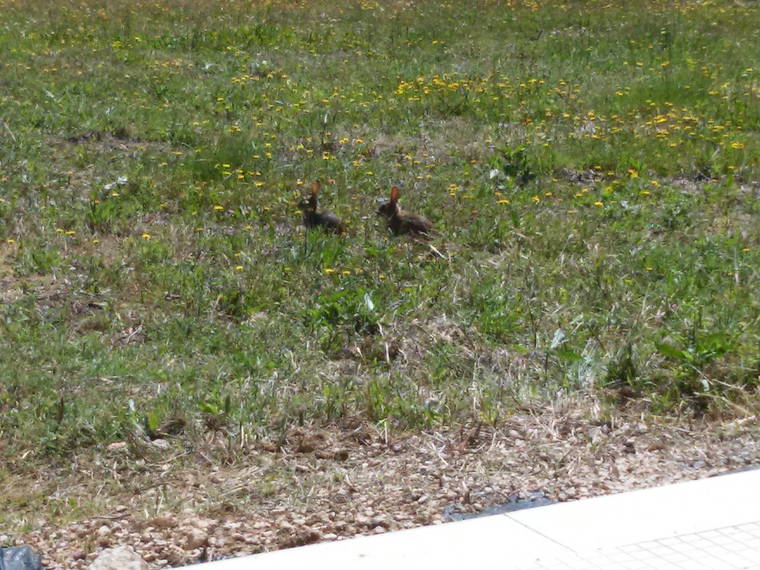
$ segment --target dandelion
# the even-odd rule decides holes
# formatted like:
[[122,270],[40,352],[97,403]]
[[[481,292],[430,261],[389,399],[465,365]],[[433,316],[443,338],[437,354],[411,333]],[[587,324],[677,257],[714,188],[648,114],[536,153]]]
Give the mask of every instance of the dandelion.
[[736,141],[730,143],[731,148],[736,149],[743,149],[745,145],[743,143]]
[[329,268],[329,267],[324,269],[324,273],[329,274],[327,275],[335,273],[335,269],[333,268]]
[[236,267],[235,265],[235,270],[237,271],[241,271],[243,270],[243,266],[241,265],[237,265]]
[[65,235],[70,236],[75,236],[76,234],[77,233],[73,230],[69,230],[65,232]]
[[602,201],[595,201],[593,205],[597,207],[603,207],[604,205]]
[[532,200],[534,203],[538,203],[542,200],[541,199],[538,195],[534,195],[532,198]]
[[224,210],[224,207],[221,205],[214,205],[213,207],[214,211],[220,211]]
[[5,243],[12,244],[16,243],[16,240],[13,238],[7,238]]
[[497,201],[499,202],[497,203],[502,204],[508,204],[512,201],[509,199],[501,199]]

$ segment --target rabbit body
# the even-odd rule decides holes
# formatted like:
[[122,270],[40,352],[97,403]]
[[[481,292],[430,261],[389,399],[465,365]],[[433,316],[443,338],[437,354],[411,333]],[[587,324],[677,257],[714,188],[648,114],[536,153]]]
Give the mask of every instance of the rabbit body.
[[333,213],[328,211],[318,212],[318,194],[320,187],[318,180],[312,186],[311,195],[300,202],[299,207],[303,212],[303,223],[306,228],[312,228],[319,227],[329,232],[337,234],[341,234],[345,232],[345,227],[340,218]]
[[391,193],[391,197],[390,201],[383,203],[378,209],[377,213],[386,218],[388,228],[396,235],[404,234],[421,235],[427,235],[433,228],[432,222],[423,216],[407,212],[402,209],[398,203],[398,187],[393,187]]

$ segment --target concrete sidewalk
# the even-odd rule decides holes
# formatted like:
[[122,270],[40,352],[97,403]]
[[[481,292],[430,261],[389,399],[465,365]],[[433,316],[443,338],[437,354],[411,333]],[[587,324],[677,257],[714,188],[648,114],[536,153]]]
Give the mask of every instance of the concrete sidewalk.
[[357,570],[404,568],[447,570],[478,569],[578,570],[583,569],[749,569],[760,568],[760,470],[752,470],[701,480],[565,503],[416,529],[313,545],[193,566],[199,570],[290,570],[309,568]]

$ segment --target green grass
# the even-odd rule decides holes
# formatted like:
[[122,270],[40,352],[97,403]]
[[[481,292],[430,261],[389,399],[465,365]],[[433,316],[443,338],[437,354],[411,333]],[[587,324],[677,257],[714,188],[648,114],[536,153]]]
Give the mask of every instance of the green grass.
[[[753,3],[669,2],[604,3],[286,2],[0,2],[0,294],[0,450],[10,458],[61,459],[131,438],[156,437],[167,420],[182,420],[188,446],[209,431],[277,433],[292,424],[360,419],[406,430],[477,420],[497,423],[526,402],[539,404],[580,390],[596,394],[613,406],[632,396],[657,413],[712,412],[755,404],[760,373],[760,229],[760,62],[759,10]],[[374,212],[393,184],[402,186],[402,204],[433,219],[439,233],[429,245],[389,236]],[[304,231],[295,205],[316,178],[323,180],[322,205],[341,215],[351,230],[346,238]]]

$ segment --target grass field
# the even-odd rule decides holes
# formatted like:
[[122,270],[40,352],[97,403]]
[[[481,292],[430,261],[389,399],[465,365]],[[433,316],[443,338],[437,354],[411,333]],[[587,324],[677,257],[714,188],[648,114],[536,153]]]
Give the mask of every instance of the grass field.
[[[501,422],[520,406],[535,406],[580,392],[592,394],[611,410],[634,402],[659,415],[743,414],[756,408],[760,367],[760,13],[757,2],[347,1],[26,1],[0,0],[0,429],[0,481],[12,481],[100,454],[106,445],[127,441],[136,460],[144,441],[160,438],[190,452],[208,433],[222,434],[229,445],[213,461],[235,463],[248,443],[263,436],[275,442],[294,426],[364,422],[394,431]],[[438,231],[429,243],[391,236],[375,211],[396,184],[404,207],[431,218]],[[322,181],[321,205],[342,217],[350,230],[343,237],[303,229],[297,204],[316,178]],[[21,513],[39,504],[19,500],[4,507]]]

